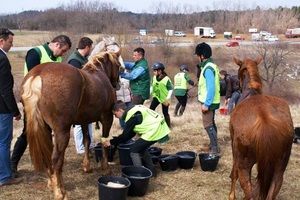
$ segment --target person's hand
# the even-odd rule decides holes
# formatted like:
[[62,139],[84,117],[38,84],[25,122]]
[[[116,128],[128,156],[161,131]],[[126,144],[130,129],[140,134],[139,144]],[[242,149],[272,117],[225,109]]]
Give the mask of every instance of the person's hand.
[[108,140],[104,141],[102,143],[104,147],[108,147],[111,146],[110,141]]
[[20,114],[14,117],[15,119],[15,120],[19,121],[21,119],[22,115]]
[[229,98],[225,100],[225,102],[224,103],[226,107],[228,103],[230,99],[230,98]]
[[202,104],[201,109],[202,113],[204,113],[208,112],[209,108],[204,104]]

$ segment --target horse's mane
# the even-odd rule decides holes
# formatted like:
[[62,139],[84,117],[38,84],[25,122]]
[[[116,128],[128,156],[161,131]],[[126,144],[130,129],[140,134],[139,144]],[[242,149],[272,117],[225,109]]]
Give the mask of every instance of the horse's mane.
[[104,52],[99,52],[99,53],[95,55],[84,65],[82,69],[84,70],[91,71],[98,71],[100,69],[105,70],[104,67],[105,67],[104,62],[106,61],[107,57],[111,63],[115,64],[115,62],[116,62],[112,53]]
[[256,91],[256,93],[261,94],[262,92],[262,82],[261,78],[259,74],[258,65],[260,61],[261,60],[257,61],[247,58],[242,62],[240,63],[239,76],[240,77],[242,77],[242,74],[246,71],[247,74],[248,72],[249,78],[248,88]]

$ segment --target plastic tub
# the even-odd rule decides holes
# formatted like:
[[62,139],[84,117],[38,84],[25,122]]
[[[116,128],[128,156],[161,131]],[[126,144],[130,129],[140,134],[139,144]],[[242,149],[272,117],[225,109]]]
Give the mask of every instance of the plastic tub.
[[200,153],[199,155],[200,165],[202,170],[205,171],[211,171],[211,172],[216,170],[220,156],[215,154],[205,153]]
[[123,144],[119,144],[117,148],[118,148],[119,154],[120,165],[125,166],[129,166],[133,165],[132,158],[131,160],[130,153],[130,147],[133,143],[134,145],[134,140],[131,140],[127,141],[127,142]]
[[178,164],[181,169],[189,169],[193,168],[195,161],[196,157],[196,153],[192,151],[179,151],[181,152],[177,152],[176,154],[179,158]]
[[159,157],[159,161],[162,171],[173,171],[177,169],[178,167],[178,163],[179,157],[176,155],[175,155],[164,154]]
[[157,156],[160,156],[162,152],[162,149],[158,147],[150,147],[149,146],[148,151],[151,155]]
[[[95,156],[96,162],[99,162],[102,158],[102,144],[96,144],[98,145],[94,147]],[[114,146],[110,146],[108,150],[108,162],[113,162],[113,160],[116,149]]]
[[[98,179],[98,183],[99,199],[102,200],[126,200],[128,189],[129,188],[131,184],[129,180],[130,179],[124,178],[126,177],[108,176],[103,176]],[[116,185],[118,186],[117,188],[115,184],[122,184],[120,185]],[[114,184],[109,184],[112,183]]]
[[130,180],[131,184],[129,188],[128,195],[131,196],[143,196],[146,194],[148,187],[150,178],[152,177],[152,173],[149,169],[144,167],[131,166],[127,166],[122,168],[122,175]]

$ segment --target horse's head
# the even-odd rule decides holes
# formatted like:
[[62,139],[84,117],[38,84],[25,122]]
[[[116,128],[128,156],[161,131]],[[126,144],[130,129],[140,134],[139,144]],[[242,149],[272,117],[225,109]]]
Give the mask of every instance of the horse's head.
[[93,56],[89,61],[83,68],[84,70],[91,71],[96,71],[100,70],[104,72],[110,80],[111,83],[114,88],[118,88],[119,86],[119,72],[121,65],[119,61],[117,53],[101,52],[96,55]]
[[234,57],[234,62],[239,66],[238,75],[240,82],[241,87],[243,92],[244,89],[252,89],[256,91],[257,93],[261,93],[262,86],[262,82],[259,73],[258,66],[259,64],[262,60],[262,58],[260,57],[255,60],[254,60],[247,58],[242,61],[237,58]]
[[90,57],[91,57],[99,53],[100,52],[105,52],[114,53],[118,55],[119,62],[120,62],[122,67],[125,68],[125,66],[123,60],[121,56],[121,49],[120,45],[116,42],[114,37],[109,36],[105,36],[102,41],[99,42],[94,48],[90,55]]

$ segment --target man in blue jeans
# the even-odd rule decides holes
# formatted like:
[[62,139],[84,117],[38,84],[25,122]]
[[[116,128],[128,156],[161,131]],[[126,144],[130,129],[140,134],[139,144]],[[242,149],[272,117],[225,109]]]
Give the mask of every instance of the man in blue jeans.
[[14,34],[9,30],[5,28],[0,28],[0,187],[7,185],[20,183],[21,179],[13,178],[10,163],[10,147],[12,139],[13,127],[13,118],[15,117],[16,121],[21,119],[21,115],[17,106],[13,91],[14,80],[11,71],[11,66],[7,56],[8,51],[9,51],[13,44],[13,38]]

